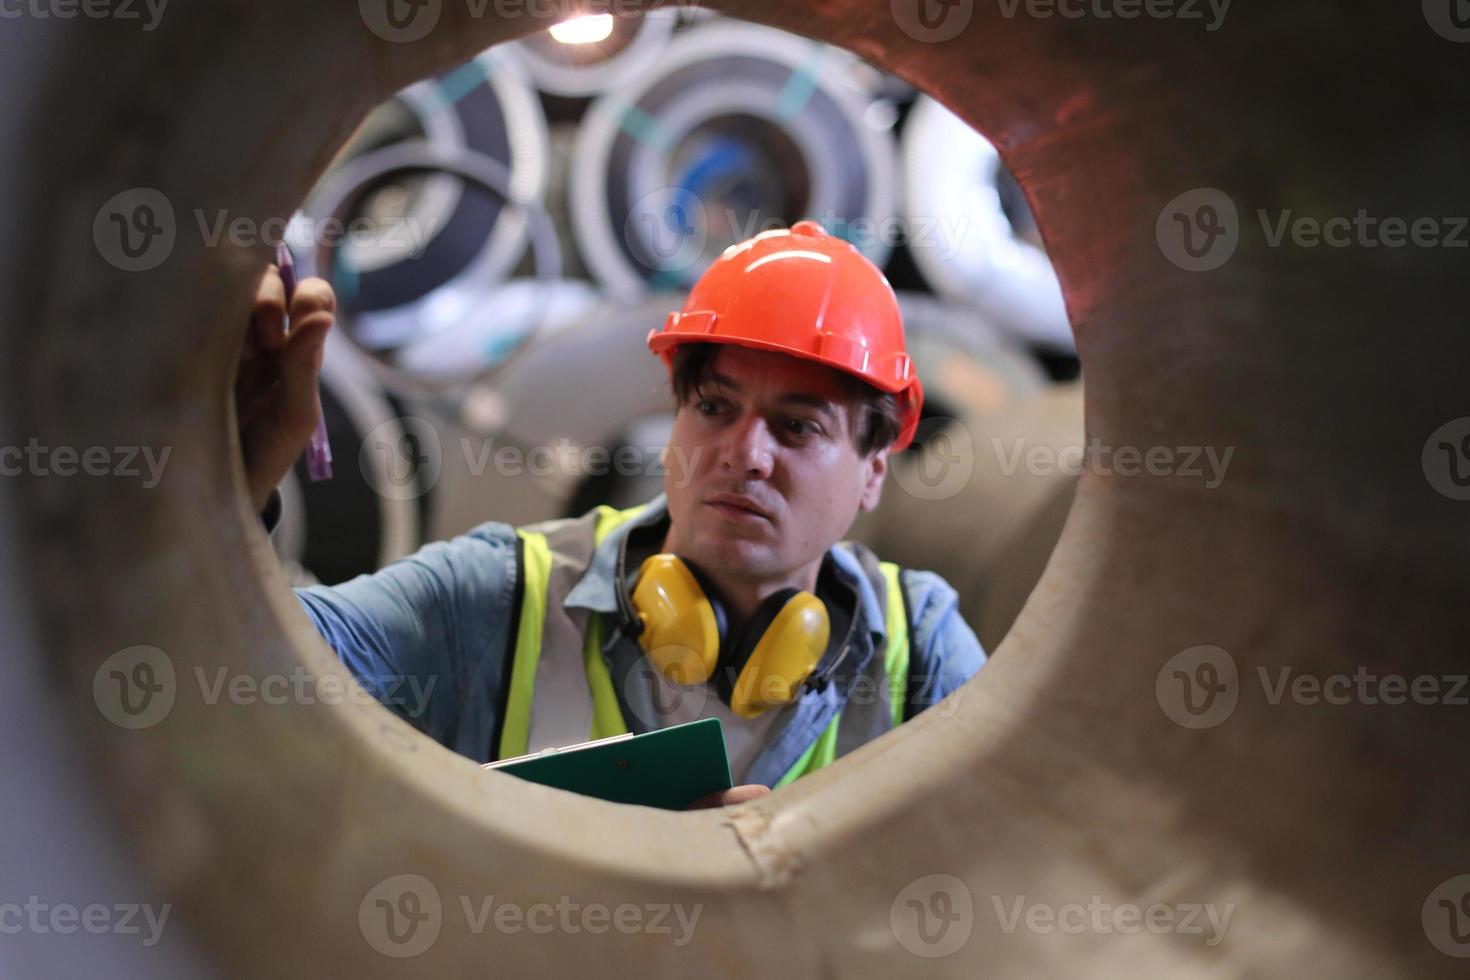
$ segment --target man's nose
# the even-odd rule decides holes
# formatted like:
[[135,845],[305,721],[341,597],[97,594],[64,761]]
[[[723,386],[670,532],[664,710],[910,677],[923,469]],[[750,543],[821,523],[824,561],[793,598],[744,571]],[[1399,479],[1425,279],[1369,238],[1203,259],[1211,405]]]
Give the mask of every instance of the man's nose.
[[722,463],[726,469],[738,471],[747,478],[764,479],[770,476],[773,463],[774,439],[764,419],[754,413],[743,417],[728,430],[729,438],[724,442]]

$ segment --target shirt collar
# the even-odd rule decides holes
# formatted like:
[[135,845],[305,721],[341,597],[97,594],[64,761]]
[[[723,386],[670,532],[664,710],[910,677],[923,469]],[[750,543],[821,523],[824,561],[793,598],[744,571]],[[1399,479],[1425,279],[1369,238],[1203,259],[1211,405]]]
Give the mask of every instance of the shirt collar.
[[[565,606],[569,608],[583,608],[598,612],[615,613],[618,607],[614,584],[617,568],[629,536],[634,529],[666,522],[668,518],[666,495],[661,493],[644,506],[642,512],[613,530],[596,548],[587,569],[567,596]],[[886,637],[886,627],[877,595],[856,557],[849,548],[835,545],[827,551],[840,577],[856,590],[865,621],[876,645]]]

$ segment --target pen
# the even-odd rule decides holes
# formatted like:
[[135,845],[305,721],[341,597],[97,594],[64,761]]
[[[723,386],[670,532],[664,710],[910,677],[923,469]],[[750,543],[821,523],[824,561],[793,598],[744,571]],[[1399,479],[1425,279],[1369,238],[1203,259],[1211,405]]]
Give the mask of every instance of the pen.
[[[332,459],[323,410],[319,415],[317,425],[305,454],[309,478],[314,482],[332,478]],[[284,242],[277,246],[276,261],[285,290],[285,299],[287,311],[287,322],[289,325],[289,311],[297,286],[296,269],[289,249]]]

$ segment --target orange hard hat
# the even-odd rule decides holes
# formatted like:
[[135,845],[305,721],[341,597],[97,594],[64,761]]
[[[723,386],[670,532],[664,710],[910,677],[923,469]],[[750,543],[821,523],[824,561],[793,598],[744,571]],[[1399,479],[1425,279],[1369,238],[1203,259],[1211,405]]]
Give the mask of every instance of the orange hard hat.
[[804,219],[788,230],[768,231],[726,249],[694,285],[681,311],[670,313],[661,328],[650,331],[646,342],[672,368],[674,348],[690,342],[727,343],[788,354],[844,371],[898,398],[900,433],[890,448],[898,452],[910,443],[918,425],[923,390],[906,349],[902,320],[895,293],[879,269],[851,244],[826,232],[819,223]]

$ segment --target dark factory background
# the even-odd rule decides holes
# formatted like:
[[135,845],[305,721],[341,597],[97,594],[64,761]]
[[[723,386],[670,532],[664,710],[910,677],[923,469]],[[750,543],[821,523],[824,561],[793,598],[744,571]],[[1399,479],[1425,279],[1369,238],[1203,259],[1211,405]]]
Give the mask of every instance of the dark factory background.
[[[642,343],[721,250],[758,232],[813,218],[879,264],[898,293],[927,400],[919,440],[898,459],[881,508],[862,517],[852,533],[902,562],[933,568],[955,583],[983,642],[998,642],[1039,575],[1070,503],[1072,479],[1063,474],[997,474],[1007,444],[1072,445],[1082,438],[1078,368],[1061,291],[1022,193],[989,142],[941,105],[847,51],[767,27],[701,12],[663,10],[635,20],[595,14],[490,50],[454,69],[401,91],[366,117],[296,214],[286,237],[303,272],[329,278],[341,305],[323,369],[322,403],[339,476],[313,484],[301,464],[283,485],[284,515],[273,542],[298,583],[342,581],[489,519],[520,523],[575,514],[599,503],[631,506],[662,489],[658,452],[673,421],[666,377]],[[949,543],[957,522],[974,545],[960,554]]]

